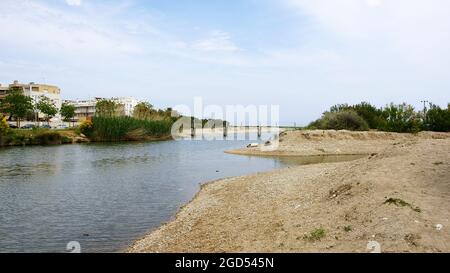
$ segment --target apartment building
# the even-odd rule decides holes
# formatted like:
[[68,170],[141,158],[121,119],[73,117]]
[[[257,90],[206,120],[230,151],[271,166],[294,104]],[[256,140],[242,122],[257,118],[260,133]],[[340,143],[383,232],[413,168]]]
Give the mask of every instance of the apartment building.
[[[11,84],[9,84],[9,88],[18,87],[23,91],[23,94],[32,98],[34,104],[38,103],[42,95],[43,96],[47,97],[52,100],[59,112],[62,105],[61,92],[59,87],[52,85],[43,84],[39,84],[32,82],[25,84],[20,83],[17,81],[15,81]],[[38,118],[44,118],[44,115],[42,113],[38,113]],[[53,119],[59,119],[60,117],[59,113]],[[0,95],[1,97],[1,90]]]
[[75,113],[74,120],[77,121],[83,121],[94,116],[95,114],[95,110],[96,104],[98,100],[96,99],[92,99],[94,100],[65,100],[64,103],[75,106]]
[[67,100],[63,102],[75,107],[75,115],[74,119],[77,121],[83,121],[94,116],[96,112],[96,105],[99,101],[107,99],[113,101],[117,104],[116,114],[119,116],[132,116],[135,106],[139,103],[136,99],[131,97],[115,98],[109,98],[111,99],[97,97],[93,99],[87,100]]
[[124,115],[127,116],[132,116],[135,107],[139,102],[135,98],[131,97],[118,97],[116,98],[111,98],[111,100],[115,102],[118,105],[123,107]]
[[9,85],[6,85],[0,84],[0,100],[7,96],[7,93],[9,89]]

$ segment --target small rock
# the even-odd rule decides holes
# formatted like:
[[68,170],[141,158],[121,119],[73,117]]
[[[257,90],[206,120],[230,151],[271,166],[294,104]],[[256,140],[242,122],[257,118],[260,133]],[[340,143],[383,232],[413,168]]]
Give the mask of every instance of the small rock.
[[435,226],[437,231],[439,231],[443,229],[443,225],[442,224],[438,224]]

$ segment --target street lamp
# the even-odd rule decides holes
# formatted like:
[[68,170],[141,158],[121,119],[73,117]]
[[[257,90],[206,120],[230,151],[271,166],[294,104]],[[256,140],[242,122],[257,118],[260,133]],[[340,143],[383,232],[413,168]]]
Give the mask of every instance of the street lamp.
[[427,117],[426,113],[427,111],[426,104],[430,102],[426,100],[422,100],[421,103],[423,103],[424,107],[423,110],[423,115],[425,123],[427,122]]

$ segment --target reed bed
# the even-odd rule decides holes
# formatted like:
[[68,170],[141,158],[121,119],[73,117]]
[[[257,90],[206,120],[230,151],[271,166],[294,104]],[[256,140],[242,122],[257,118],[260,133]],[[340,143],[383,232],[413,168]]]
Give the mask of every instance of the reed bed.
[[92,130],[93,136],[96,140],[107,141],[113,141],[136,140],[150,138],[157,138],[166,137],[170,135],[173,122],[170,120],[141,120],[128,117],[94,117],[92,121]]

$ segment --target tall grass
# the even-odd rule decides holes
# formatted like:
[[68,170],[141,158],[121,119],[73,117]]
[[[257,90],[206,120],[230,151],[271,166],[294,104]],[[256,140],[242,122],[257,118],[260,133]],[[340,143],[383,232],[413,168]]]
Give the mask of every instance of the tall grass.
[[114,141],[131,140],[144,139],[147,137],[162,137],[169,136],[171,132],[171,127],[173,123],[171,120],[140,120],[129,117],[94,117],[92,121],[93,122],[92,129],[92,136],[95,140],[106,141]]

